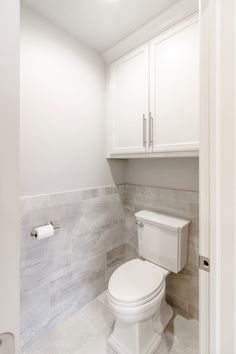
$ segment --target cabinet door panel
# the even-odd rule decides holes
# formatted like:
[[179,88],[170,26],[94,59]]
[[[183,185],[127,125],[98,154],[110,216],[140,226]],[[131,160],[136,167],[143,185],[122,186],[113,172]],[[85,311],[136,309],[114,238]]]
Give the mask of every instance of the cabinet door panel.
[[111,153],[113,154],[136,153],[145,152],[143,129],[143,113],[147,116],[148,110],[149,96],[149,44],[140,47],[126,56],[111,65],[110,70],[110,110],[109,119],[111,118],[110,124],[111,140]]
[[184,22],[175,27],[152,40],[150,49],[151,67],[150,71],[151,89],[150,101],[152,114],[154,119],[154,123],[153,132],[154,136],[153,151],[176,151],[197,149],[199,140],[198,121],[198,40],[198,25],[195,18]]

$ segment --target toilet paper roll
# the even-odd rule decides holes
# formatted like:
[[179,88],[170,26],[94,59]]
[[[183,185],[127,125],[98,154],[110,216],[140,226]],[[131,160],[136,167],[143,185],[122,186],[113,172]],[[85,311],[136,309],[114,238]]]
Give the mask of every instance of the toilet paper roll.
[[38,240],[44,239],[50,237],[54,235],[54,228],[52,224],[49,224],[47,225],[35,228],[35,230],[34,230],[36,234],[36,236],[35,236],[37,239]]

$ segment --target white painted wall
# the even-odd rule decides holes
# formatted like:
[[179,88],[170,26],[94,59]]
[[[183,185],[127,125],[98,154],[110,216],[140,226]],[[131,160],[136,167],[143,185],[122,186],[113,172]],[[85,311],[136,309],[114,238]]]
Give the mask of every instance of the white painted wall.
[[117,161],[107,161],[105,147],[106,139],[105,118],[105,68],[104,63],[100,56],[47,21],[28,8],[23,5],[22,9],[21,34],[21,195],[28,195],[57,192],[124,182],[151,185],[156,185],[160,187],[177,188],[189,190],[198,190],[198,160],[189,158],[183,159],[161,159]]
[[144,185],[155,186],[166,188],[180,189],[187,190],[191,190],[198,191],[199,187],[199,175],[198,158],[168,158],[158,159],[155,158],[151,159],[136,159],[128,160],[126,165],[125,182],[127,183]]
[[[19,127],[18,125],[19,117],[19,82],[18,78],[19,74],[19,46],[18,42],[19,28],[19,5],[17,0],[2,0],[0,3],[0,46],[1,50],[0,61],[0,162],[1,169],[0,178],[0,334],[4,332],[10,332],[14,334],[16,339],[16,349],[15,353],[18,353],[19,311],[19,244],[18,229],[19,225],[18,218],[18,146]],[[0,349],[4,350],[4,342]]]
[[116,168],[110,171],[110,166],[105,158],[106,133],[105,128],[105,64],[99,55],[48,22],[28,8],[23,6],[21,22],[21,158],[21,195],[29,195],[100,186],[123,181],[123,161],[116,162]]

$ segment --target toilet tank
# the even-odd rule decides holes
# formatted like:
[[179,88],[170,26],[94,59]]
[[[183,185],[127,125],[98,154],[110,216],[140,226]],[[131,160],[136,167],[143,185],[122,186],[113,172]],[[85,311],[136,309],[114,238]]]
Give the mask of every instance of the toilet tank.
[[139,255],[147,260],[152,262],[170,271],[177,273],[186,265],[187,261],[188,232],[190,221],[181,219],[171,216],[151,211],[144,210],[135,214],[138,227],[138,237]]

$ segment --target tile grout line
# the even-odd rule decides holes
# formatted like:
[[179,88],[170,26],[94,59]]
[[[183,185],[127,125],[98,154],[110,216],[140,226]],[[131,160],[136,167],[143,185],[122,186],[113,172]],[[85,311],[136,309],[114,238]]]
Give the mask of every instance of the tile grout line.
[[[110,327],[112,323],[115,320],[111,320],[111,322],[106,324],[103,328],[94,334],[88,341],[88,342],[83,345],[82,346],[76,354],[79,354],[88,344],[94,340],[94,338],[103,332],[106,328]],[[98,303],[102,305],[103,308],[107,309],[109,308],[96,298],[95,299]]]

